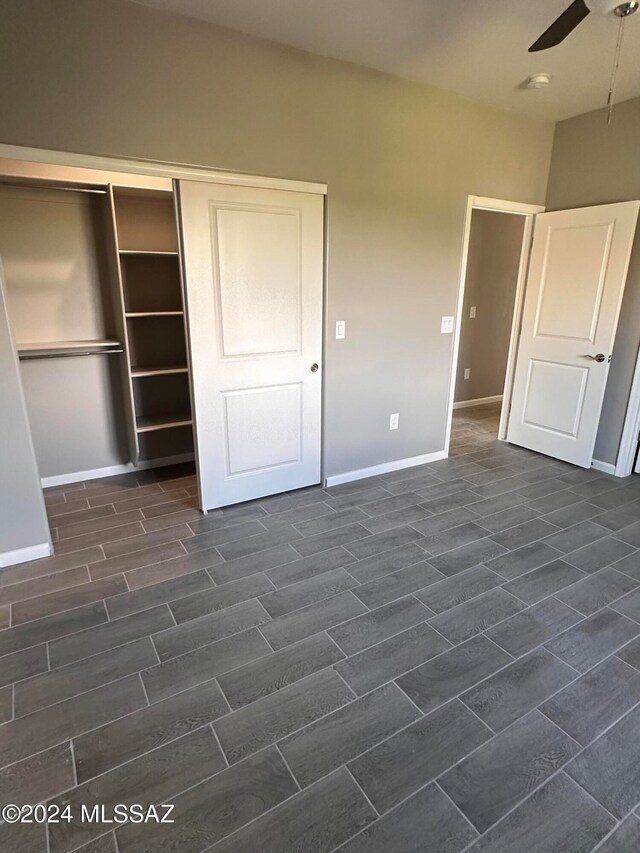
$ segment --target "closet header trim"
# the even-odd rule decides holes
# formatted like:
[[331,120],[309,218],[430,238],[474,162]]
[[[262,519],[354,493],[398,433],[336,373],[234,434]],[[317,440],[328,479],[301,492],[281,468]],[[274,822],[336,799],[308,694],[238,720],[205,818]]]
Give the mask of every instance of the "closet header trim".
[[327,185],[322,183],[302,181],[237,173],[186,164],[136,159],[123,159],[97,155],[88,155],[5,144],[0,143],[0,157],[9,159],[60,166],[70,166],[116,172],[121,172],[175,179],[190,180],[300,192],[325,195],[327,191]]

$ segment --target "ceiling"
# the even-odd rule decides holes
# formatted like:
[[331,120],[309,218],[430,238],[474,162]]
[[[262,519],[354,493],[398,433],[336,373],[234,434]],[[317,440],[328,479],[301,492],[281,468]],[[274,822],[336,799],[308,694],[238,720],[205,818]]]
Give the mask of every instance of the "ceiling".
[[[202,20],[321,55],[338,58],[414,80],[427,83],[537,117],[559,120],[606,105],[619,19],[591,14],[563,44],[544,52],[529,54],[526,49],[569,4],[570,0],[134,0],[144,5]],[[619,102],[640,95],[640,12],[627,19],[621,68],[616,88]],[[526,78],[536,72],[549,72],[554,76],[549,89],[531,92],[522,86]]]

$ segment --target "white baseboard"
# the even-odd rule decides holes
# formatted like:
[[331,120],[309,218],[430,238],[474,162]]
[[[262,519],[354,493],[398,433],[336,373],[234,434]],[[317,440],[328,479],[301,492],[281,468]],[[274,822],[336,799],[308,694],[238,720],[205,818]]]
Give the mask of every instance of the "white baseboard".
[[446,458],[447,453],[443,450],[435,452],[398,460],[382,464],[327,477],[325,483],[328,487],[350,482],[391,472],[434,462]]
[[4,568],[26,562],[47,557],[53,555],[53,548],[49,542],[7,552],[0,553],[0,568]]
[[457,402],[454,402],[453,407],[454,410],[490,404],[502,401],[504,395],[498,395]]
[[600,472],[612,475],[616,475],[616,465],[593,459],[591,465],[591,467]]
[[153,460],[146,460],[139,462],[137,466],[130,463],[83,471],[41,478],[41,484],[43,488],[69,484],[106,477],[176,464],[191,461],[195,458],[193,453],[187,453]]

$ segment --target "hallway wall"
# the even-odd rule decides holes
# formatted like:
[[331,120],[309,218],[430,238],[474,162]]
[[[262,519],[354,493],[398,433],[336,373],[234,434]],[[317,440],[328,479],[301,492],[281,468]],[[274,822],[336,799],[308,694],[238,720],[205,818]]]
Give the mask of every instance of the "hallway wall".
[[[525,222],[525,216],[475,209],[472,215],[456,384],[455,403],[499,395],[503,392]],[[464,380],[464,368],[471,368],[470,379]],[[476,318],[470,318],[471,305],[476,307]]]

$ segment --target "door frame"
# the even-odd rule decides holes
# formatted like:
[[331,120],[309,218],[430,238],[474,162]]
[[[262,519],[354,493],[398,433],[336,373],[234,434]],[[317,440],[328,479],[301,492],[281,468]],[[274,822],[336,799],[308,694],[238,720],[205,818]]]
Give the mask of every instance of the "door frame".
[[635,367],[624,424],[614,470],[606,473],[612,473],[619,477],[626,477],[633,473],[636,455],[640,438],[640,351],[639,351]]
[[462,315],[466,283],[469,247],[473,210],[483,210],[523,216],[525,220],[516,287],[516,291],[502,401],[502,409],[498,433],[498,440],[505,440],[507,429],[517,350],[532,241],[535,215],[544,212],[546,208],[542,206],[472,195],[468,195],[465,215],[458,289],[456,302],[454,334],[451,359],[449,395],[445,441],[445,456],[449,455],[461,333]]

